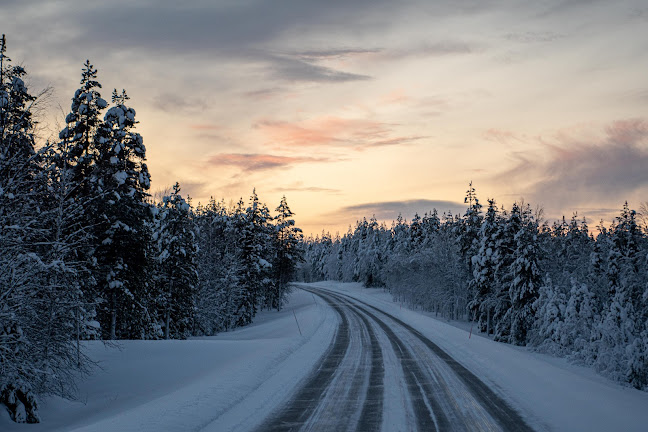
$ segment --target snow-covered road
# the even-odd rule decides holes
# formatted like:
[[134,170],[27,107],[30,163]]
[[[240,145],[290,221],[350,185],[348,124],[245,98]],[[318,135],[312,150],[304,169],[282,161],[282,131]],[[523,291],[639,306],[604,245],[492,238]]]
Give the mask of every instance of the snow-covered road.
[[322,297],[340,316],[340,324],[334,341],[311,375],[288,402],[259,427],[259,431],[305,430],[314,431],[394,431],[419,430],[423,431],[446,430],[468,431],[531,430],[521,416],[473,374],[418,331],[397,318],[375,307],[346,295],[311,286],[301,287]]

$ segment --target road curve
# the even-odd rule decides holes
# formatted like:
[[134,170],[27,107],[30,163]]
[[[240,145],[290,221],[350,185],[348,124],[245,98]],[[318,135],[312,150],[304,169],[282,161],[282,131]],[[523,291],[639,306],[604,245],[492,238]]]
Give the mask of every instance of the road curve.
[[532,430],[517,412],[478,378],[439,347],[415,329],[397,318],[371,305],[343,294],[320,288],[303,287],[320,297],[337,312],[340,318],[336,334],[331,344],[313,371],[304,381],[291,398],[259,427],[259,431],[450,431],[528,431]]

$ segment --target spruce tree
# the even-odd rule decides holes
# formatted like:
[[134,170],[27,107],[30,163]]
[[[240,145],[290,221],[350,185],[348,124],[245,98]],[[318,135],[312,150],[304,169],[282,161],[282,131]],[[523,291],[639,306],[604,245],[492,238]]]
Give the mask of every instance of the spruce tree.
[[96,136],[98,131],[103,125],[101,114],[107,106],[107,102],[101,97],[100,90],[102,86],[97,80],[97,71],[88,59],[83,66],[80,84],[73,97],[70,111],[65,120],[67,125],[59,134],[59,139],[69,142],[68,159],[74,171],[74,181],[81,185],[77,193],[92,196],[98,194],[90,181],[97,154]]
[[151,336],[152,320],[149,309],[152,300],[149,291],[147,267],[149,262],[151,209],[147,202],[150,177],[145,162],[146,152],[141,135],[134,131],[136,123],[134,110],[126,105],[128,98],[125,92],[119,94],[114,90],[112,100],[114,105],[107,111],[103,123],[97,128],[92,147],[96,161],[93,167],[90,182],[102,198],[93,201],[92,214],[96,221],[95,230],[96,248],[94,253],[97,263],[99,297],[103,300],[98,311],[104,338],[110,339],[123,338],[139,338]]
[[164,330],[164,339],[185,338],[190,335],[193,330],[197,283],[198,282],[197,265],[198,246],[196,236],[196,230],[191,215],[191,210],[189,205],[180,194],[180,186],[176,182],[170,195],[164,197],[162,202],[158,208],[156,216],[156,230],[154,234],[157,244],[157,262],[156,281],[159,285],[157,303],[158,314],[161,319],[161,326]]
[[518,230],[514,236],[515,245],[514,258],[511,270],[509,294],[511,302],[511,306],[504,319],[506,321],[510,320],[510,342],[517,345],[524,345],[527,341],[527,334],[533,323],[534,315],[533,304],[537,298],[540,285],[540,274],[538,264],[540,257],[540,252],[537,247],[537,241],[538,227],[531,215],[530,209],[527,205],[520,213],[522,220]]
[[294,214],[289,207],[285,196],[283,196],[279,205],[276,209],[277,214],[274,219],[275,223],[276,240],[275,247],[276,252],[273,267],[274,277],[275,281],[274,290],[269,300],[269,307],[280,310],[286,299],[288,284],[293,278],[295,274],[297,266],[303,259],[300,244],[303,238],[302,230],[295,226],[295,222],[293,218]]
[[479,247],[476,254],[471,259],[473,277],[470,282],[470,290],[473,296],[468,306],[473,317],[477,319],[479,330],[490,334],[492,329],[491,320],[496,300],[496,273],[499,259],[498,240],[499,225],[501,224],[498,210],[494,199],[488,199],[489,205],[479,232],[478,243]]
[[483,218],[481,210],[482,206],[477,198],[475,189],[471,181],[463,202],[469,205],[465,214],[457,228],[458,230],[458,240],[460,244],[460,248],[462,255],[468,264],[470,273],[472,273],[472,257],[477,252],[479,236]]
[[241,249],[240,254],[242,275],[240,279],[242,286],[241,294],[237,310],[237,326],[243,326],[249,324],[256,315],[259,304],[264,304],[268,294],[272,289],[272,281],[270,277],[272,264],[267,260],[271,237],[268,223],[270,218],[269,212],[266,205],[260,202],[255,190],[253,190],[248,208],[239,217]]

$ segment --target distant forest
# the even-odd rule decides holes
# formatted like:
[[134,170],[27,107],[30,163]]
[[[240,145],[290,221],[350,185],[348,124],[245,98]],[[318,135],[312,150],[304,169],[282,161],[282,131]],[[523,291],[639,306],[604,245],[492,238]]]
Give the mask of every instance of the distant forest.
[[305,240],[306,261],[299,271],[299,277],[307,282],[323,279],[360,282],[369,287],[383,287],[390,292],[395,300],[448,319],[473,319],[479,331],[492,335],[496,341],[529,346],[544,352],[566,357],[577,363],[593,366],[601,374],[639,389],[648,390],[648,210],[645,203],[639,215],[626,204],[612,225],[606,228],[602,221],[592,233],[585,220],[576,216],[550,224],[528,204],[515,203],[509,211],[497,206],[495,200],[489,200],[485,212],[471,183],[465,198],[467,209],[464,215],[438,214],[436,210],[406,222],[400,217],[389,227],[373,219],[360,221],[342,237],[333,238],[327,233]]
[[250,323],[259,309],[281,309],[298,261],[302,236],[284,196],[273,217],[254,191],[246,204],[242,199],[232,206],[213,200],[194,209],[177,184],[164,196],[154,201],[149,193],[151,183],[142,136],[136,132],[136,114],[125,91],[113,91],[110,105],[102,97],[96,70],[88,60],[82,67],[80,86],[74,94],[64,127],[57,138],[37,143],[38,125],[35,116],[48,90],[34,96],[25,86],[26,70],[12,63],[7,54],[4,34],[0,43],[0,402],[17,422],[38,422],[38,396],[46,395],[74,396],[75,379],[92,368],[91,360],[84,355],[82,340],[164,339],[213,334]]

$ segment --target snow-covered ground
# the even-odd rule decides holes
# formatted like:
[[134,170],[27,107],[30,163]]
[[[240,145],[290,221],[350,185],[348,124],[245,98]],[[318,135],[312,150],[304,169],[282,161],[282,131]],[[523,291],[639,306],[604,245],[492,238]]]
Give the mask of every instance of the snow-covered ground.
[[[79,383],[79,402],[72,402],[57,398],[47,398],[41,404],[41,424],[19,425],[12,422],[4,409],[0,409],[0,431],[168,431],[204,430],[208,431],[245,430],[254,426],[287,397],[291,390],[309,371],[328,346],[337,326],[337,314],[312,294],[297,290],[290,297],[290,304],[280,312],[261,312],[250,326],[213,337],[180,341],[121,341],[121,350],[94,343],[87,344],[91,357],[101,363],[102,370],[98,370],[89,378]],[[295,316],[301,329],[300,335]]]
[[[328,347],[338,323],[337,314],[319,298],[297,289],[291,297],[289,306],[281,312],[262,312],[251,326],[214,337],[179,341],[126,341],[121,343],[121,350],[106,348],[100,343],[88,343],[89,352],[104,368],[79,384],[79,402],[52,398],[44,400],[41,406],[42,423],[37,425],[15,425],[5,411],[0,409],[0,431],[170,431],[203,430],[207,431],[248,430],[258,425],[264,417],[288,399],[292,390],[307,374]],[[571,365],[565,361],[490,340],[457,327],[393,303],[389,295],[381,290],[363,288],[359,285],[324,282],[310,285],[344,293],[384,310],[419,330],[492,387],[522,413],[533,427],[543,430],[576,431],[648,431],[648,393],[620,386],[597,375],[589,369]],[[299,334],[293,310],[303,334]]]
[[473,335],[469,338],[469,331],[436,319],[416,311],[409,310],[393,302],[390,295],[379,289],[367,289],[358,284],[343,284],[332,282],[320,282],[313,285],[347,294],[388,312],[420,331],[496,390],[524,415],[534,428],[561,431],[648,431],[648,393],[619,385],[600,376],[590,369],[570,364],[565,360],[533,352],[528,349],[495,342],[487,338]]

